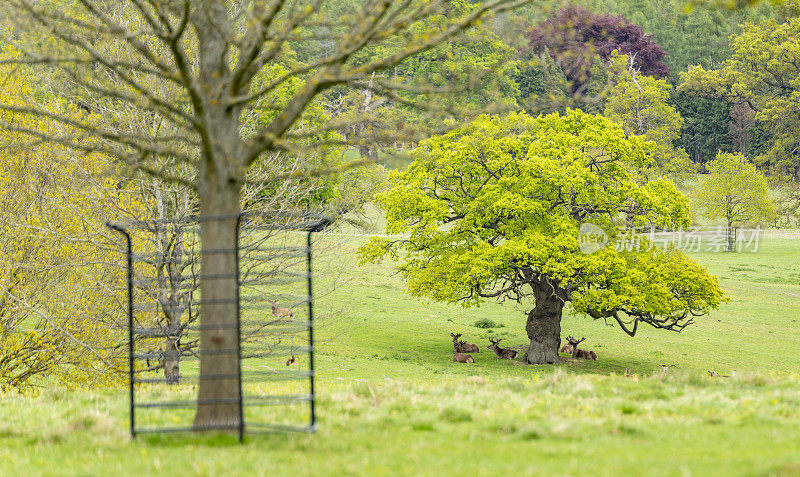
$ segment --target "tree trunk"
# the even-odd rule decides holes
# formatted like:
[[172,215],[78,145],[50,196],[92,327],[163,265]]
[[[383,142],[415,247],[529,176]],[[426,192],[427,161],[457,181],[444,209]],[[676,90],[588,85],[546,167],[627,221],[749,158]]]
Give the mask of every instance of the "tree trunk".
[[164,374],[166,383],[170,385],[175,385],[179,384],[180,378],[180,360],[179,351],[177,350],[177,346],[178,341],[172,337],[168,337],[164,354]]
[[180,384],[180,339],[184,333],[181,329],[181,318],[188,305],[189,296],[192,291],[187,292],[182,289],[183,280],[182,271],[185,258],[184,239],[184,225],[177,223],[168,226],[166,221],[177,218],[169,216],[170,212],[177,213],[177,207],[173,207],[171,212],[164,201],[161,186],[157,181],[153,180],[157,209],[157,220],[163,223],[156,227],[156,253],[160,253],[159,258],[160,263],[157,269],[158,301],[166,322],[166,336],[164,341],[163,362],[164,375],[166,383],[172,385]]
[[377,153],[373,147],[364,145],[358,146],[359,153],[361,158],[368,159],[373,159],[377,157]]
[[559,363],[558,352],[560,344],[560,324],[565,298],[565,292],[547,279],[543,277],[542,286],[534,286],[535,308],[528,313],[526,327],[527,335],[531,341],[529,347],[524,356],[524,361],[530,364],[550,364]]
[[734,237],[735,230],[730,222],[727,224],[726,235],[726,248],[728,252],[733,252],[735,243],[735,235]]
[[[198,403],[194,423],[195,430],[236,429],[242,424],[242,414],[239,375],[239,339],[237,323],[238,311],[237,227],[240,210],[241,179],[245,168],[239,120],[242,107],[228,105],[232,78],[229,41],[235,30],[228,14],[227,2],[220,0],[206,0],[192,4],[192,21],[197,37],[198,65],[197,81],[199,98],[194,105],[204,124],[205,137],[197,180],[201,219],[200,228],[201,250],[200,303],[200,370],[198,388]],[[249,91],[248,79],[240,85],[242,93]]]
[[229,180],[211,180],[216,178],[206,176],[208,182],[199,190],[200,208],[203,220],[200,225],[202,252],[200,290],[201,299],[200,365],[198,403],[194,424],[195,430],[206,430],[224,428],[230,429],[238,427],[241,420],[239,376],[239,339],[237,325],[237,313],[238,275],[236,255],[237,241],[237,217],[240,211],[238,182]]

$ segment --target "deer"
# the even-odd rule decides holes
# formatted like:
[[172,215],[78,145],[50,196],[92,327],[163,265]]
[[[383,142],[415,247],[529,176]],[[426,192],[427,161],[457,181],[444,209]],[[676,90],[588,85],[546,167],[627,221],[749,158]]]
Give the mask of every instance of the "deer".
[[474,359],[471,355],[455,351],[454,354],[453,361],[455,361],[461,363],[475,363]]
[[468,353],[479,352],[479,347],[474,344],[468,343],[465,341],[458,341],[462,334],[458,334],[450,333],[453,340],[454,351],[457,353]]
[[[729,375],[724,375],[720,374],[716,371],[712,370],[707,370],[710,376],[710,377],[714,378],[715,377],[723,377],[727,378],[732,376]],[[735,370],[734,373],[735,375]]]
[[275,301],[271,300],[267,300],[271,305],[272,311],[272,315],[279,318],[288,317],[293,317],[294,315],[293,310],[290,308],[278,307]]
[[590,350],[586,350],[578,349],[578,344],[584,341],[585,337],[579,340],[571,336],[568,336],[567,339],[569,343],[572,347],[572,357],[577,358],[591,360],[597,360],[597,356],[595,352]]
[[496,339],[488,338],[491,343],[487,348],[492,350],[496,354],[498,358],[503,359],[513,359],[517,357],[518,353],[517,351],[509,349],[504,349],[499,347],[498,344],[502,339]]
[[573,348],[571,344],[567,343],[565,345],[560,348],[559,352],[572,354]]
[[672,364],[666,365],[662,364],[658,365],[661,367],[662,373],[662,374],[666,374],[669,370],[672,367],[676,367],[676,365]]

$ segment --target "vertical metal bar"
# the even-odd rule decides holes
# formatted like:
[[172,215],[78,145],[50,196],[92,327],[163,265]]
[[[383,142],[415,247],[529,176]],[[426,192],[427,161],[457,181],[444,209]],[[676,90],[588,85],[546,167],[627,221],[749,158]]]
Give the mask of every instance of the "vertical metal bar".
[[238,361],[238,386],[239,392],[238,396],[239,416],[239,442],[243,444],[245,424],[244,419],[243,399],[242,372],[241,314],[240,291],[241,281],[240,262],[240,231],[242,215],[241,212],[236,219],[235,242],[236,242],[235,261],[237,279],[236,286],[236,329],[237,337],[236,337]]
[[129,381],[129,400],[130,432],[132,439],[136,437],[135,424],[134,361],[133,318],[133,282],[134,274],[132,252],[132,240],[130,235],[123,227],[106,222],[107,227],[120,233],[126,238],[127,271],[128,313],[128,347]]
[[308,328],[309,350],[309,363],[310,395],[310,429],[314,432],[316,423],[315,406],[315,378],[314,355],[314,347],[313,324],[314,317],[313,312],[313,294],[312,271],[312,235],[316,228],[312,227],[307,234],[307,276],[308,298],[308,309],[309,321]]

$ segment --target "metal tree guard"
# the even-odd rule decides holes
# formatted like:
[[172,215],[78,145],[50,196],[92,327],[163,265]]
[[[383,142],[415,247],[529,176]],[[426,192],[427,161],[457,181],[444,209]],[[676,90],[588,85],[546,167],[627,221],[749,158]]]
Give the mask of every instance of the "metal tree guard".
[[[239,387],[237,403],[240,414],[238,424],[214,429],[237,431],[241,442],[246,432],[314,432],[316,423],[315,397],[313,279],[312,235],[331,223],[328,219],[308,215],[279,223],[260,216],[241,215],[237,218],[236,250],[197,250],[197,227],[201,222],[220,218],[194,217],[188,221],[144,221],[123,225],[108,223],[109,227],[125,237],[127,280],[127,341],[131,436],[148,433],[196,431],[190,420],[198,403],[195,386],[199,381],[197,362],[201,353],[198,335],[203,323],[197,308],[204,300],[196,298],[203,272],[197,273],[199,255],[209,253],[236,253],[236,326],[239,343],[236,350],[239,366],[235,378]],[[162,240],[152,250],[135,253],[134,242],[149,233],[157,233]],[[298,406],[307,403],[307,413],[292,410],[279,413],[263,411],[281,406]],[[304,244],[293,243],[301,231],[305,236]],[[300,317],[300,305],[305,305],[307,317]]]

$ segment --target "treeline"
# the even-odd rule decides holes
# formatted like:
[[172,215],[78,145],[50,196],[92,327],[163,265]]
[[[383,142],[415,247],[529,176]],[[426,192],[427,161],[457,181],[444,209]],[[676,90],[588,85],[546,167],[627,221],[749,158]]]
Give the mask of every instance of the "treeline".
[[[394,98],[371,96],[369,81],[404,80],[421,89],[439,88],[442,94],[437,107],[461,112],[525,110],[534,114],[578,108],[588,112],[604,113],[618,76],[610,59],[612,49],[636,58],[630,70],[665,82],[666,105],[679,113],[680,123],[672,145],[685,152],[696,170],[704,171],[703,165],[721,152],[740,152],[761,166],[774,141],[775,128],[754,104],[684,86],[684,74],[695,65],[711,71],[720,67],[735,54],[731,39],[741,34],[745,25],[787,24],[794,19],[798,9],[792,1],[776,6],[766,1],[738,9],[687,3],[683,0],[578,0],[572,3],[554,2],[543,8],[539,3],[492,18],[455,43],[443,45],[401,65],[380,78],[369,78],[361,90],[335,89],[326,95],[326,110],[331,118],[364,118],[346,134],[368,137],[383,129],[406,130],[408,142],[393,140],[391,144],[365,145],[359,152],[366,157],[413,146],[418,139],[452,125],[432,123],[410,93]],[[327,52],[323,34],[308,33],[306,40],[293,43],[298,61],[308,63]],[[335,2],[342,16],[356,14],[358,2]],[[452,14],[457,15],[474,7],[475,2],[457,0],[452,3]],[[356,63],[369,60],[369,51],[349,60]],[[430,23],[445,22],[443,18],[431,17]]]
[[[619,75],[609,58],[613,49],[635,58],[630,71],[666,82],[667,104],[681,116],[673,146],[685,152],[698,171],[720,151],[742,153],[761,166],[775,141],[775,128],[754,102],[684,86],[684,74],[695,66],[714,71],[734,55],[731,39],[741,34],[745,25],[789,24],[800,10],[795,0],[776,5],[763,1],[737,10],[678,0],[576,0],[572,3],[558,2],[537,3],[492,17],[460,38],[413,57],[383,74],[366,77],[356,89],[352,86],[333,88],[320,98],[326,120],[346,126],[337,129],[347,143],[356,145],[349,153],[374,158],[397,154],[416,145],[419,140],[446,129],[476,113],[524,110],[532,114],[562,111],[569,107],[603,115]],[[287,45],[278,69],[313,64],[336,47],[330,40],[348,22],[332,20],[357,16],[362,2],[331,0],[325,2],[331,21],[303,27]],[[347,60],[360,65],[414,40],[413,30],[379,46],[364,48]],[[458,17],[475,8],[479,1],[453,0],[445,13],[436,12],[417,31],[448,26],[448,16]],[[385,92],[400,81],[407,85],[392,95]],[[435,105],[428,102],[431,90],[440,93]],[[442,112],[451,114],[452,120],[442,122]],[[5,27],[13,30],[14,26],[7,18]],[[772,157],[766,163],[782,162]],[[50,2],[70,4],[68,0]]]

